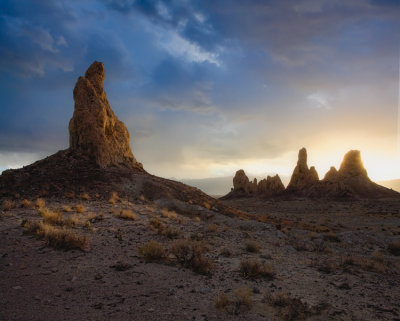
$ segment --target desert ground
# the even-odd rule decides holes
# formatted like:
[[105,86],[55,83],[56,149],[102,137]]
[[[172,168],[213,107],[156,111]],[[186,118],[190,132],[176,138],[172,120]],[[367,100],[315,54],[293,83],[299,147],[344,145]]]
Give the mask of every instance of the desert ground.
[[[337,201],[313,200],[298,198],[287,199],[245,198],[216,202],[239,209],[238,215],[225,215],[219,212],[213,204],[205,204],[194,213],[173,211],[159,201],[150,201],[144,197],[129,199],[111,193],[109,200],[86,194],[59,198],[43,196],[39,199],[16,199],[4,201],[0,219],[0,320],[400,320],[400,256],[400,199]],[[51,228],[43,232],[43,226]]]

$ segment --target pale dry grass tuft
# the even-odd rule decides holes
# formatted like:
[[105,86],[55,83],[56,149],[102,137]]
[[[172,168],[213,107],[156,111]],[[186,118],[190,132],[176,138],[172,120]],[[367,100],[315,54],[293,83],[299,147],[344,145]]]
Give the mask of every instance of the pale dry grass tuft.
[[133,221],[137,219],[136,216],[136,215],[132,210],[128,209],[123,209],[121,210],[117,210],[113,212],[114,216],[118,218],[130,220],[134,220]]
[[114,204],[118,202],[117,201],[119,200],[119,197],[117,193],[116,192],[112,192],[111,197],[110,195],[109,202],[110,204]]
[[164,246],[160,243],[154,240],[153,240],[146,243],[142,246],[138,247],[138,251],[141,256],[147,261],[158,261],[164,258],[165,256],[165,251]]
[[75,205],[75,211],[79,213],[84,213],[86,209],[85,208],[83,205],[79,204],[77,205]]
[[45,205],[45,200],[41,198],[38,198],[35,203],[36,208],[43,208]]
[[3,200],[2,204],[2,208],[4,211],[8,211],[12,209],[16,206],[14,201],[8,199],[4,199],[6,200]]
[[35,206],[33,202],[27,199],[24,199],[21,203],[21,207],[29,209],[31,209],[35,208]]
[[169,210],[164,208],[164,209],[161,210],[161,215],[166,218],[177,219],[177,213],[174,211],[169,211]]

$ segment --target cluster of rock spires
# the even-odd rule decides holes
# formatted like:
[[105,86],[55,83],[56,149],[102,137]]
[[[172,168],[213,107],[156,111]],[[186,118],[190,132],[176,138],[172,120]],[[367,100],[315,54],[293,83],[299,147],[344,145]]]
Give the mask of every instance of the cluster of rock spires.
[[314,166],[309,168],[307,162],[307,152],[305,148],[299,150],[297,165],[294,170],[286,190],[278,175],[261,180],[257,185],[257,178],[251,182],[242,169],[237,171],[233,179],[233,187],[230,193],[223,198],[230,198],[248,196],[285,196],[292,195],[310,197],[335,198],[377,198],[399,196],[399,193],[379,185],[371,181],[363,164],[360,151],[356,150],[351,150],[345,154],[339,170],[332,166],[321,181]]
[[285,188],[279,176],[275,175],[274,177],[268,176],[267,179],[262,179],[258,184],[256,178],[251,182],[246,175],[243,169],[237,171],[233,179],[233,186],[232,192],[236,194],[249,195],[259,195],[270,196],[278,194],[286,189]]

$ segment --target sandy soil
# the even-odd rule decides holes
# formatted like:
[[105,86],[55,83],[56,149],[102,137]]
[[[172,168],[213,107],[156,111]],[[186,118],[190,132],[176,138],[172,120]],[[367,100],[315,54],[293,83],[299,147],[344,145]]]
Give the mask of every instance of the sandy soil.
[[[163,209],[162,202],[139,200],[134,203],[123,200],[111,205],[108,201],[46,199],[46,206],[49,210],[62,211],[63,205],[72,208],[72,212],[63,212],[64,219],[80,216],[81,222],[65,228],[88,238],[88,247],[84,250],[56,250],[34,235],[23,234],[22,220],[38,222],[42,219],[37,209],[21,208],[17,200],[16,207],[0,214],[0,320],[400,320],[400,258],[396,243],[400,238],[400,200],[337,202],[298,200],[265,200],[252,198],[226,201],[226,205],[233,206],[252,215],[253,219],[246,220],[225,216],[212,209],[203,208],[204,215],[185,213],[176,215]],[[164,229],[175,231],[174,239],[203,240],[210,248],[205,257],[213,261],[211,273],[202,275],[179,263],[169,251],[173,240],[150,226],[149,219],[162,221]],[[270,273],[266,276],[248,277],[239,270],[241,260],[251,258],[265,264]],[[153,239],[164,246],[166,257],[149,263],[137,249]],[[115,216],[122,209],[128,209],[136,214],[136,220],[121,219]],[[216,298],[223,293],[228,297],[228,304],[215,308]],[[75,204],[84,205],[84,213],[76,213]]]

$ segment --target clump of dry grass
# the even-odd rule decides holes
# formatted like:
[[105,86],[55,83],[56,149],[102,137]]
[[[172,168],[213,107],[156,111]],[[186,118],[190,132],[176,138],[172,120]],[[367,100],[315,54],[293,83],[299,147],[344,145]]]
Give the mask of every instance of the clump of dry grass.
[[63,211],[68,213],[73,212],[73,211],[72,207],[67,205],[63,205],[62,208]]
[[154,240],[153,240],[146,243],[142,246],[137,248],[140,255],[144,257],[146,261],[158,261],[164,258],[165,256],[165,251],[164,246],[160,243]]
[[149,220],[149,224],[151,229],[159,234],[162,234],[163,229],[164,231],[164,226],[161,220],[155,217],[151,217]]
[[326,240],[332,242],[340,242],[340,240],[336,234],[332,232],[330,232],[326,233],[323,237],[325,241]]
[[75,211],[82,214],[83,213],[84,213],[86,209],[85,208],[83,205],[79,204],[75,205]]
[[206,209],[210,210],[212,206],[210,203],[206,202],[204,202],[203,205]]
[[247,252],[249,252],[256,253],[260,251],[260,245],[256,240],[248,239],[245,242],[245,248]]
[[33,209],[35,206],[33,202],[27,199],[25,199],[21,202],[21,206],[22,208]]
[[224,293],[219,294],[216,298],[214,304],[215,308],[220,309],[224,309],[227,313],[235,315],[245,311],[250,310],[253,304],[253,300],[252,297],[253,293],[251,289],[247,287],[240,287],[234,291],[234,296],[231,298]]
[[109,199],[109,203],[111,204],[115,204],[119,199],[119,197],[117,193],[116,192],[112,192],[112,193]]
[[266,295],[265,299],[269,304],[278,308],[283,319],[288,321],[301,320],[305,320],[311,315],[316,313],[310,305],[302,301],[298,298],[292,298],[289,293],[283,292],[279,292],[275,295]]
[[136,215],[132,210],[128,209],[121,209],[123,210],[114,211],[114,216],[118,218],[124,219],[131,220],[135,221],[137,219],[136,216]]
[[209,224],[208,227],[208,231],[211,232],[217,232],[218,230],[218,225],[214,224]]
[[85,200],[89,200],[90,198],[89,194],[86,192],[84,192],[80,194],[79,197],[80,199]]
[[26,233],[33,234],[40,238],[44,240],[46,244],[56,249],[61,249],[65,250],[76,249],[84,250],[88,245],[87,236],[80,236],[75,233],[71,230],[64,228],[55,227],[50,225],[43,222],[37,223],[29,221],[23,222],[24,232]]
[[269,278],[271,279],[275,277],[276,273],[272,266],[272,265],[260,262],[260,261],[256,259],[251,258],[249,259],[242,259],[240,262],[239,267],[239,271],[242,276],[246,278],[255,278],[260,277]]
[[63,216],[61,213],[62,212],[52,211],[47,208],[43,207],[38,210],[39,215],[43,218],[43,222],[50,224],[59,225],[64,225],[65,223]]
[[73,199],[75,198],[75,192],[65,192],[64,195],[66,198]]
[[12,209],[16,206],[14,201],[8,199],[4,199],[2,203],[2,208],[4,211],[8,211]]
[[200,216],[199,218],[198,216],[194,218],[195,221],[200,222],[201,221]]
[[178,262],[184,266],[190,268],[195,272],[201,274],[210,274],[213,267],[213,263],[211,259],[205,256],[205,253],[208,252],[208,248],[204,242],[200,241],[194,241],[186,239],[180,239],[172,242],[170,246],[170,253],[175,256]]
[[163,235],[168,238],[171,239],[178,238],[176,237],[180,236],[181,232],[180,230],[174,227],[169,225],[163,229],[162,234]]
[[45,200],[41,198],[38,198],[35,203],[36,208],[43,208],[45,205]]
[[171,211],[167,209],[166,210],[165,208],[161,210],[161,215],[166,218],[177,219],[177,213],[175,211]]

